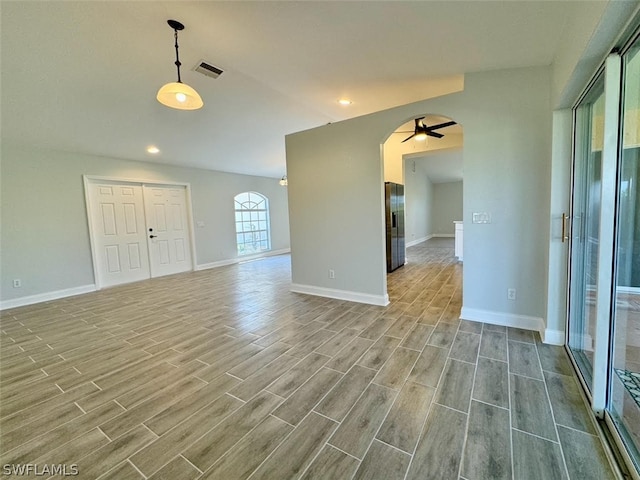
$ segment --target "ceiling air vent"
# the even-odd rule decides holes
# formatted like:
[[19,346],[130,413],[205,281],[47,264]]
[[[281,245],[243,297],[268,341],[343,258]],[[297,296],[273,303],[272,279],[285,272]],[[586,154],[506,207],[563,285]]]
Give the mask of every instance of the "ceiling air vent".
[[218,78],[223,72],[222,70],[214,66],[203,61],[200,61],[194,68],[193,70],[200,73],[213,78]]

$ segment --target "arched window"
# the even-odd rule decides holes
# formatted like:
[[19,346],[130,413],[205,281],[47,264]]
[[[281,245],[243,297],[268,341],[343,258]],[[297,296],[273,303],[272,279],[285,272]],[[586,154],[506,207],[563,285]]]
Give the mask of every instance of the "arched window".
[[270,233],[269,210],[268,199],[264,196],[256,192],[243,192],[234,197],[235,206],[236,238],[238,255],[248,255],[271,250]]

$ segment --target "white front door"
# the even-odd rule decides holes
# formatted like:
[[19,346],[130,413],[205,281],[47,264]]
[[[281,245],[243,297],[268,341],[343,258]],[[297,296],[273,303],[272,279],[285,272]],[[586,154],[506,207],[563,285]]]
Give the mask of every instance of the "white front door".
[[89,219],[92,224],[94,259],[99,277],[99,286],[103,287],[142,280],[149,278],[149,267],[142,185],[115,182],[91,182],[89,186],[89,196],[92,214]]
[[147,229],[149,257],[152,277],[190,271],[192,266],[187,207],[186,188],[177,186],[145,185],[143,187]]
[[86,183],[91,238],[97,287],[101,288],[166,275],[192,270],[191,230],[188,212],[187,190],[185,186],[147,184],[114,180],[88,179]]

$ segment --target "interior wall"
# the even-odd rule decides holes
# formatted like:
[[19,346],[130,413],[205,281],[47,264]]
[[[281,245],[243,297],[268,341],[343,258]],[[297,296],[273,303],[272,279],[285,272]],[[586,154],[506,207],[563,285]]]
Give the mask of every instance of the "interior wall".
[[[272,251],[289,249],[287,189],[279,185],[277,179],[242,175],[77,154],[40,150],[3,144],[1,152],[1,202],[2,206],[1,235],[2,255],[0,261],[1,280],[0,297],[1,301],[94,285],[94,280],[82,175],[108,176],[121,178],[190,183],[194,222],[204,222],[204,227],[195,227],[196,263],[200,268],[237,260],[235,240],[234,195],[243,191],[256,191],[269,197],[272,241]],[[21,279],[22,288],[13,288],[12,279]]]
[[432,236],[432,218],[431,207],[434,201],[433,196],[433,186],[426,173],[420,163],[410,159],[405,159],[405,231],[406,245],[411,246],[426,240]]
[[[354,300],[381,305],[388,303],[386,288],[386,252],[384,232],[384,185],[381,141],[385,135],[385,127],[381,124],[379,114],[371,114],[286,136],[287,172],[289,183],[289,212],[291,239],[292,291]],[[334,278],[329,278],[329,269],[335,272]]]
[[552,152],[550,213],[549,218],[550,228],[549,251],[549,271],[547,287],[547,325],[544,337],[545,342],[561,345],[565,343],[564,333],[566,320],[567,306],[568,242],[563,242],[562,214],[570,214],[571,160],[572,138],[572,112],[569,108],[553,112],[553,137]]
[[[545,314],[546,264],[549,231],[547,217],[549,209],[549,173],[551,140],[550,69],[546,67],[486,72],[466,75],[464,92],[424,101],[286,136],[293,281],[295,289],[344,298],[355,292],[372,303],[385,301],[386,285],[384,258],[383,169],[380,158],[380,146],[396,127],[407,119],[429,111],[445,115],[462,124],[465,133],[464,156],[464,197],[465,247],[463,312],[474,319],[507,319],[521,325],[538,324]],[[490,212],[491,224],[471,224],[472,212]],[[507,300],[507,288],[516,288],[519,293],[516,301]],[[328,279],[327,269],[336,267],[336,279]]]
[[[468,115],[465,125],[464,174],[464,296],[463,317],[491,319],[495,322],[515,321],[529,328],[538,328],[545,315],[545,303],[549,226],[548,218],[550,187],[551,140],[550,71],[543,69],[524,69],[519,71],[476,74],[466,84],[470,106],[477,114]],[[487,213],[490,219],[486,224],[472,223],[473,213]],[[511,288],[516,289],[516,300],[508,300],[506,291]]]
[[463,217],[463,181],[456,182],[436,183],[433,186],[433,200],[431,207],[433,223],[432,232],[433,236],[454,236],[455,230],[454,221],[461,221]]

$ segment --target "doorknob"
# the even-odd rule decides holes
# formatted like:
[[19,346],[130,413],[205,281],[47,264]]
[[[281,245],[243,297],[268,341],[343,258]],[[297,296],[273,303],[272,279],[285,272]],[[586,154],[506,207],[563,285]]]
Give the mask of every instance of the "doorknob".
[[151,235],[148,237],[152,239],[158,237],[155,235]]

